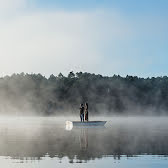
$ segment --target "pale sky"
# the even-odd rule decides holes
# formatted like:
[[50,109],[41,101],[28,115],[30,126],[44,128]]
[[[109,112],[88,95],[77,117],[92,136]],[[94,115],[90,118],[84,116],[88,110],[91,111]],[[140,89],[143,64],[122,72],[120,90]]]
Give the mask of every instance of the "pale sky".
[[114,74],[118,74],[122,76],[131,75],[136,75],[142,77],[161,76],[168,75],[168,0],[104,0],[47,0],[0,0],[0,76],[9,75],[22,72],[29,73],[40,73],[48,77],[51,74],[58,75],[59,71],[66,75],[70,71],[78,72],[81,71],[111,76]]

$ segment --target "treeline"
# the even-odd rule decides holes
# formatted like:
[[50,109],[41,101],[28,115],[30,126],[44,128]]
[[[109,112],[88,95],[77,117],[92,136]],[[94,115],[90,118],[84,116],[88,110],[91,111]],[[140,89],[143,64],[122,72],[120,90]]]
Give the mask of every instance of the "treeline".
[[163,77],[141,78],[134,76],[129,76],[123,77],[115,75],[111,77],[107,77],[105,76],[79,72],[75,74],[71,71],[67,76],[63,76],[61,73],[57,76],[52,75],[48,78],[39,74],[14,74],[11,76],[6,76],[0,79],[0,114],[15,114],[24,115],[35,114],[39,115],[66,114],[76,114],[79,108],[79,104],[82,102],[89,102],[89,110],[94,114],[131,114],[143,115],[146,114],[158,114],[156,115],[168,114],[168,76]]

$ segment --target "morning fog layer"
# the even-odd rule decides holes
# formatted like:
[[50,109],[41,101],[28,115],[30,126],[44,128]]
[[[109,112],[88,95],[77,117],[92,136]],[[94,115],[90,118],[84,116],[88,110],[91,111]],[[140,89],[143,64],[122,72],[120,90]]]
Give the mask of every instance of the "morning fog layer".
[[75,115],[78,114],[79,108],[79,104],[88,101],[90,114],[108,114],[117,114],[121,115],[125,114],[142,115],[146,115],[154,114],[158,115],[167,114],[168,106],[168,77],[146,78],[141,78],[134,76],[129,76],[123,77],[119,76],[105,77],[105,76],[79,72],[75,74],[71,71],[67,77],[63,76],[61,73],[57,76],[51,75],[48,79],[40,74],[15,74],[11,76],[6,76],[0,79],[0,113],[7,115],[13,114],[14,115],[30,115],[34,114],[39,115],[71,114]]

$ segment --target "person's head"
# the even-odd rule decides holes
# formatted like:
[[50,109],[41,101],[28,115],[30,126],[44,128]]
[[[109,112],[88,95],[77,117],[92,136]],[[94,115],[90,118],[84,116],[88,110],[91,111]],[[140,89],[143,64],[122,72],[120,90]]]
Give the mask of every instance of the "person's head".
[[88,106],[88,103],[86,101],[85,106],[89,107]]
[[80,106],[82,107],[83,105],[81,102]]

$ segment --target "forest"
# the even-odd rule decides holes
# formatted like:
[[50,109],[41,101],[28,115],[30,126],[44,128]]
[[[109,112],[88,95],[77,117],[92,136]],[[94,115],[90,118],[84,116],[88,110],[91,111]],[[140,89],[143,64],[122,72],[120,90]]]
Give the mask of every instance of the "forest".
[[90,114],[95,115],[144,115],[168,115],[168,76],[159,77],[143,78],[135,76],[130,76],[122,77],[118,75],[114,75],[111,77],[82,72],[71,72],[65,77],[61,72],[58,76],[52,75],[48,78],[39,74],[27,74],[23,73],[6,76],[0,78],[0,114],[9,115],[33,115],[33,114],[42,116],[43,115],[74,115],[78,114],[80,103],[88,102]]

